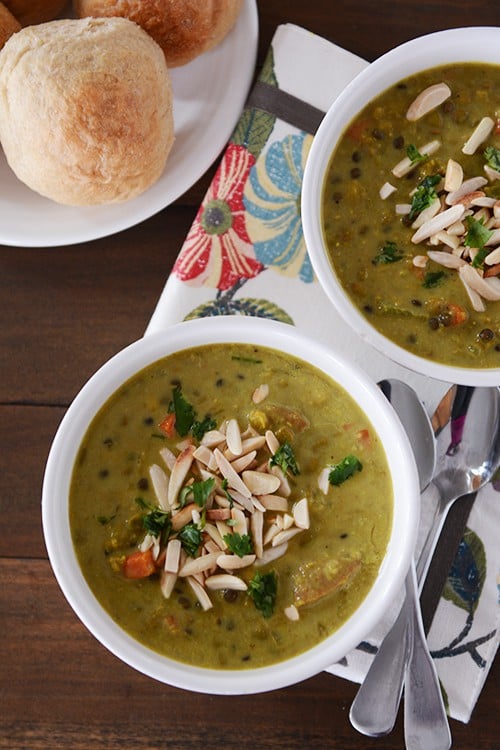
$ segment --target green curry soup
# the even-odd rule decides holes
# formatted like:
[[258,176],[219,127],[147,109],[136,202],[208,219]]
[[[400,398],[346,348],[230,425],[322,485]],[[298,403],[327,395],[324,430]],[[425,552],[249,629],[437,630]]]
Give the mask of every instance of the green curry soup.
[[500,66],[470,63],[449,65],[413,75],[382,93],[365,107],[345,131],[331,159],[323,188],[323,230],[331,262],[341,284],[364,316],[380,333],[416,355],[452,366],[490,368],[500,367],[500,72]]
[[360,604],[374,582],[388,542],[392,522],[393,490],[384,450],[366,415],[343,389],[308,363],[270,349],[246,344],[220,344],[185,350],[152,364],[124,384],[98,412],[85,435],[73,469],[69,506],[71,535],[82,572],[99,602],[122,628],[151,649],[179,661],[205,667],[229,669],[264,666],[301,653],[335,631]]

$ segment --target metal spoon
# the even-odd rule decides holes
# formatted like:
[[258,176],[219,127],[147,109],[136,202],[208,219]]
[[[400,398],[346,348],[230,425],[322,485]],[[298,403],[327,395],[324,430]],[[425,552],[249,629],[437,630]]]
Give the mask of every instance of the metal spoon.
[[[404,647],[398,642],[395,650],[398,660],[391,663],[388,670],[385,660],[378,660],[374,667],[374,680],[380,685],[393,678],[391,669],[395,669],[396,678],[408,663],[420,691],[413,691],[410,700],[410,706],[418,703],[419,711],[425,731],[426,750],[448,750],[451,744],[451,736],[436,670],[428,648],[421,615],[415,567],[413,560],[405,582],[406,596],[400,615],[405,624],[402,634]],[[432,426],[426,411],[414,390],[400,380],[383,380],[379,385],[394,408],[407,432],[414,451],[418,470],[421,492],[429,484],[434,474],[436,462],[436,445]],[[391,638],[386,638],[381,647],[394,651],[394,644]],[[408,737],[407,748],[423,747]],[[393,637],[399,638],[401,634],[396,631]]]
[[[454,501],[466,494],[477,491],[489,481],[500,463],[500,392],[498,388],[476,388],[457,386],[448,392],[447,399],[436,412],[437,450],[438,458],[436,474],[430,487],[437,494],[432,521],[417,564],[416,572],[418,581],[422,585],[447,513]],[[386,735],[394,725],[401,695],[408,650],[407,616],[402,611],[377,653],[351,708],[350,717],[353,726],[361,732],[370,736]],[[423,726],[420,701],[425,698],[409,668],[406,673],[405,722],[406,737],[413,747],[435,748]]]

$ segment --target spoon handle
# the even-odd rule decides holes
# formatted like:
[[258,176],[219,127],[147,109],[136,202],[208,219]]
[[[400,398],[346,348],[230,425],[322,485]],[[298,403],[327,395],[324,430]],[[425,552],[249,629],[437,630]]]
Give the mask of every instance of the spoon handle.
[[405,675],[405,690],[404,713],[405,743],[407,750],[448,750],[451,746],[451,735],[437,673],[427,645],[419,604],[415,568],[413,564],[406,579],[407,598],[409,658]]
[[[387,734],[392,730],[396,720],[403,687],[406,663],[410,655],[407,628],[408,623],[407,610],[410,607],[420,613],[418,597],[412,602],[408,596],[408,585],[404,603],[397,619],[383,640],[359,689],[351,706],[349,717],[352,725],[361,733],[370,736],[379,736]],[[444,522],[446,505],[439,503],[436,507],[434,516],[417,563],[419,583],[423,583],[424,577],[428,567],[427,555],[434,549]]]

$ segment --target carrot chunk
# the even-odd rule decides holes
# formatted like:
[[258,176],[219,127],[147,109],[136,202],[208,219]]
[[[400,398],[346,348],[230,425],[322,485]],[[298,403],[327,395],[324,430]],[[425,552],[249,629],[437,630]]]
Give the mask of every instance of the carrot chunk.
[[176,417],[175,413],[172,412],[167,414],[165,418],[160,422],[159,427],[168,437],[172,437],[174,433]]
[[125,559],[123,566],[123,572],[126,578],[133,579],[137,579],[146,578],[156,571],[151,548],[145,551],[138,551],[131,554]]

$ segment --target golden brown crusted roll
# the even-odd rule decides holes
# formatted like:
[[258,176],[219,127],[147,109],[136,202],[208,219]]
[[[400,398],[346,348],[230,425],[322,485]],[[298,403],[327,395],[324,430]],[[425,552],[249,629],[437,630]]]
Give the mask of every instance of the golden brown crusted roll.
[[238,17],[244,0],[74,0],[74,7],[78,17],[91,16],[99,17],[119,16],[126,17],[134,21],[147,31],[163,49],[169,67],[184,65],[196,57],[218,45],[232,28]]
[[67,0],[4,0],[4,4],[17,19],[24,26],[46,22],[55,19],[62,11],[67,4]]
[[63,204],[84,206],[124,201],[139,195],[160,177],[173,141],[172,91],[165,59],[159,46],[136,24],[124,18],[89,19],[61,20],[22,29],[9,40],[0,53],[0,139],[8,162],[19,179],[41,194]]
[[9,38],[16,32],[20,30],[21,26],[17,20],[1,1],[0,4],[0,50]]

